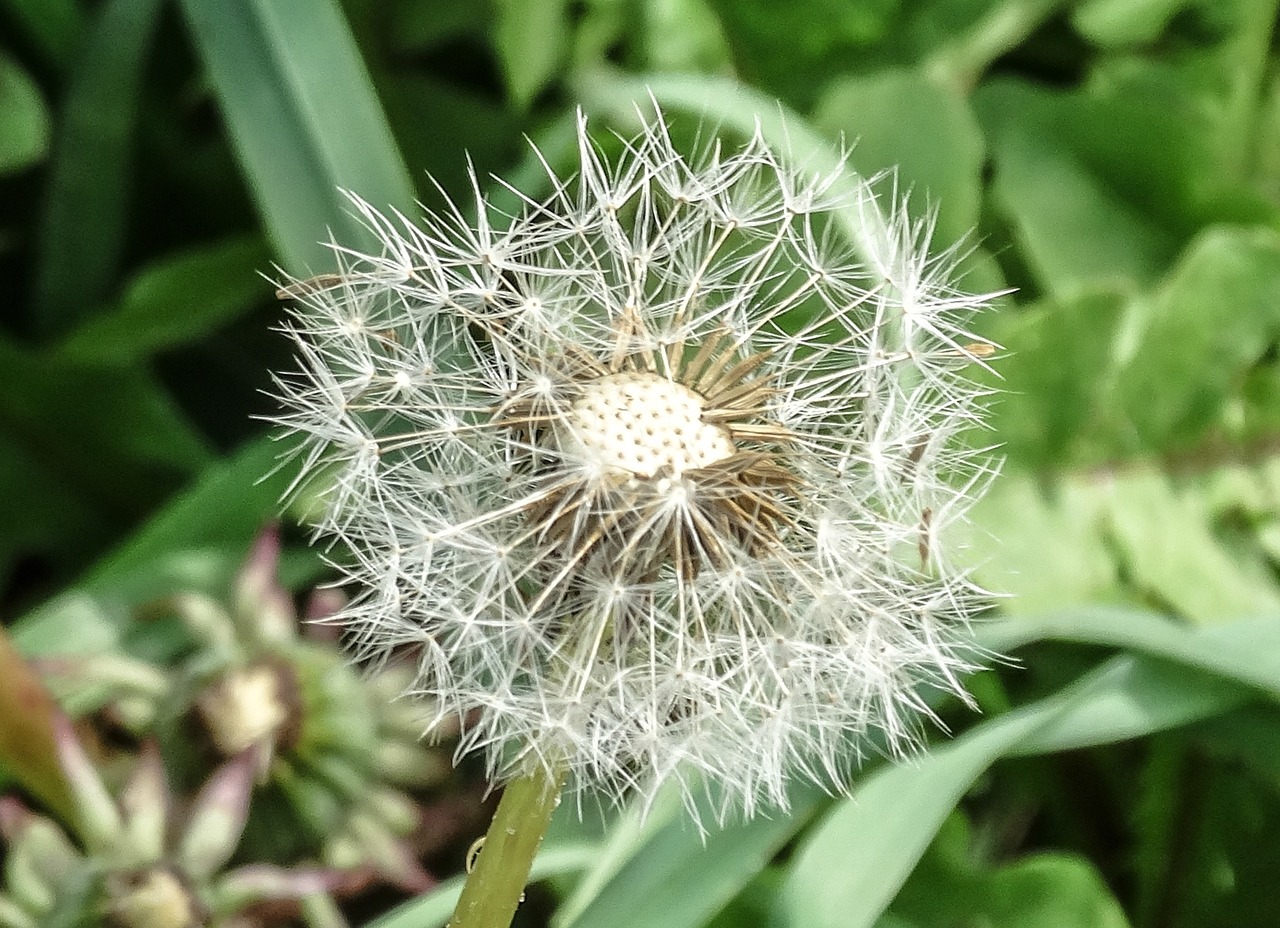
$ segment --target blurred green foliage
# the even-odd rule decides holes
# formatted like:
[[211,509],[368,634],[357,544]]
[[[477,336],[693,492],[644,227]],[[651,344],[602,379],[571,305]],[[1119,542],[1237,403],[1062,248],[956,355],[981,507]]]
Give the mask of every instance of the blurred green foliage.
[[[1002,346],[991,425],[1008,461],[967,536],[949,540],[1003,598],[983,639],[1022,661],[974,679],[988,720],[942,709],[964,732],[913,764],[869,765],[850,802],[797,793],[794,812],[699,839],[675,810],[615,822],[590,854],[568,824],[547,845],[560,928],[571,926],[1113,926],[1273,925],[1280,774],[1280,95],[1275,0],[508,0],[466,4],[435,0],[0,0],[0,603],[26,653],[103,647],[128,637],[131,606],[174,588],[217,589],[275,506],[289,474],[272,471],[275,451],[255,417],[270,412],[268,370],[288,367],[270,278],[273,262],[298,275],[327,269],[326,236],[359,248],[363,234],[344,207],[343,187],[385,207],[466,203],[469,170],[500,200],[491,171],[538,195],[540,173],[524,136],[562,167],[573,106],[623,133],[650,91],[683,131],[763,132],[799,158],[847,158],[864,174],[891,169],[918,214],[936,209],[936,248],[963,247],[969,289],[1018,289],[981,322],[981,335]],[[444,909],[430,897],[380,924],[423,924]]]

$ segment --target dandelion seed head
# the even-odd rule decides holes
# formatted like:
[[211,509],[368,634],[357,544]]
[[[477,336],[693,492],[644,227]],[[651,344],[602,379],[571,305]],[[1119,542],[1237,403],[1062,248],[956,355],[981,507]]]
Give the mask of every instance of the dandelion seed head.
[[917,742],[929,712],[919,687],[957,691],[973,657],[964,629],[982,594],[937,541],[941,530],[964,517],[991,472],[990,456],[963,435],[982,424],[982,391],[966,375],[982,359],[966,326],[990,296],[965,296],[951,282],[956,252],[928,253],[929,224],[908,219],[902,203],[846,170],[817,174],[784,164],[757,135],[736,151],[716,141],[695,158],[678,154],[659,116],[610,159],[579,129],[578,168],[569,180],[550,175],[551,195],[507,216],[490,207],[476,186],[474,220],[452,205],[417,222],[353,201],[383,249],[367,256],[334,246],[341,272],[282,288],[298,302],[290,331],[298,346],[298,372],[278,378],[283,424],[303,465],[298,487],[313,486],[324,504],[316,526],[358,594],[342,617],[365,659],[413,648],[420,656],[414,692],[469,720],[458,752],[481,752],[498,781],[539,765],[567,768],[580,789],[649,802],[663,783],[675,781],[689,803],[709,782],[718,785],[717,816],[785,802],[788,781],[801,777],[839,788],[877,735],[883,750],[898,754]]

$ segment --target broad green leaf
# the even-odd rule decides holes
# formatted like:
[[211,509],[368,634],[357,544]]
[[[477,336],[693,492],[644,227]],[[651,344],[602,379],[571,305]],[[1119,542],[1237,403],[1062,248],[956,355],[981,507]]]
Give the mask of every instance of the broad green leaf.
[[565,54],[568,28],[568,0],[495,0],[496,23],[492,37],[506,81],[508,95],[518,108],[526,108],[555,74]]
[[1086,748],[1139,738],[1213,718],[1247,704],[1253,696],[1250,691],[1219,677],[1191,673],[1179,666],[1151,660],[1136,661],[1117,672],[1111,683],[1074,707],[1072,711],[1055,717],[1009,750],[1006,756],[1031,756]]
[[661,790],[652,803],[642,809],[637,803],[625,809],[608,829],[592,864],[558,908],[554,920],[554,928],[562,928],[573,923],[618,873],[630,858],[660,831],[684,817],[685,811],[675,784],[669,784]]
[[1113,392],[1117,331],[1124,319],[1125,300],[1117,292],[1097,291],[1062,300],[1050,300],[1007,313],[997,313],[981,334],[1005,348],[994,375],[979,374],[996,392],[991,402],[990,421],[1010,468],[1034,470],[1059,469],[1077,463],[1092,463],[1117,457],[1121,451],[1115,438],[1114,414],[1104,402]]
[[[1146,735],[1238,707],[1249,694],[1216,678],[1193,675],[1181,667],[1148,659],[1121,657],[1112,659],[1071,688],[980,725],[910,763],[883,767],[874,772],[809,835],[794,860],[783,890],[782,907],[786,924],[807,928],[871,928],[898,891],[948,815],[980,775],[1001,757],[1028,752],[1046,752]],[[1200,640],[1232,654],[1234,660],[1254,649],[1280,646],[1280,622],[1219,627],[1200,633]],[[1274,667],[1265,675],[1271,692],[1280,679]],[[1193,692],[1207,684],[1207,694]]]
[[61,345],[61,354],[92,363],[122,363],[140,360],[155,352],[194,341],[239,317],[271,294],[272,286],[259,275],[269,266],[270,256],[264,244],[256,237],[238,238],[165,259],[143,270],[131,281],[117,307],[97,315],[75,330]]
[[[1240,222],[1246,215],[1274,222],[1275,203],[1255,200],[1241,182],[1247,178],[1250,164],[1260,150],[1257,129],[1258,101],[1274,69],[1272,40],[1276,10],[1273,0],[1219,0],[1213,3],[1189,3],[1170,23],[1168,34],[1161,39],[1162,53],[1145,55],[1121,54],[1099,57],[1091,69],[1090,84],[1118,97],[1147,102],[1156,120],[1146,128],[1158,128],[1163,120],[1173,116],[1174,133],[1156,136],[1176,165],[1179,149],[1199,149],[1210,157],[1196,185],[1189,188],[1164,187],[1164,198],[1171,202],[1197,200],[1212,214],[1202,218]],[[1160,188],[1153,183],[1168,167],[1139,148],[1129,148],[1128,162],[1148,167],[1149,180],[1134,187],[1158,196]],[[1132,132],[1142,123],[1112,131],[1115,153],[1123,158],[1123,148],[1115,142],[1133,142]],[[1195,139],[1187,139],[1185,132],[1192,129]]]
[[[641,845],[573,920],[560,923],[558,928],[698,928],[736,896],[826,800],[826,794],[817,787],[807,786],[791,790],[791,809],[786,813],[763,814],[713,830],[704,837],[686,815],[677,815],[647,836]],[[709,808],[700,813],[705,821],[713,815]]]
[[992,928],[1126,928],[1129,924],[1123,910],[1094,867],[1081,858],[1058,854],[1038,854],[999,870],[981,885],[981,898],[972,916]]
[[997,652],[1008,652],[1034,642],[1048,640],[1073,642],[1125,649],[1153,658],[1173,663],[1244,686],[1250,686],[1280,702],[1280,653],[1266,650],[1267,643],[1280,640],[1280,617],[1272,616],[1199,629],[1179,623],[1158,614],[1127,608],[1095,606],[1048,612],[979,627],[978,634],[983,645]]
[[[987,133],[995,172],[991,194],[1001,213],[1009,219],[1017,242],[1039,285],[1052,295],[1069,298],[1085,288],[1107,286],[1135,289],[1156,279],[1173,256],[1179,243],[1175,234],[1136,203],[1116,195],[1124,191],[1096,169],[1082,149],[1096,134],[1080,139],[1083,129],[1078,111],[1089,104],[1059,93],[1007,79],[984,84],[975,97],[977,111]],[[1156,156],[1152,141],[1133,152],[1135,163]]]
[[335,0],[248,0],[228,6],[223,0],[181,0],[197,48],[206,65],[234,143],[266,227],[289,272],[300,275],[322,272],[333,267],[333,254],[319,242],[330,236],[348,248],[375,248],[372,236],[351,214],[342,189],[354,191],[378,209],[413,210],[414,191],[348,27]]
[[664,0],[644,4],[642,15],[643,42],[645,67],[666,72],[689,71],[711,73],[727,71],[732,68],[732,51],[722,31],[719,21],[707,0]]
[[1178,491],[1168,477],[1156,472],[1132,470],[1116,477],[1111,485],[1110,526],[1128,568],[1131,586],[1150,594],[1188,618],[1201,622],[1215,622],[1280,610],[1280,594],[1270,570],[1255,552],[1231,548],[1211,532],[1213,515],[1194,486]]
[[137,605],[180,589],[213,593],[225,589],[253,538],[274,518],[293,470],[278,467],[279,445],[267,438],[246,445],[235,457],[208,466],[193,485],[178,493],[136,533],[93,567],[75,588],[32,611],[14,624],[14,634],[25,653],[87,653],[117,645]]
[[862,174],[869,177],[895,168],[900,186],[912,192],[912,204],[917,212],[936,207],[938,244],[945,246],[965,238],[977,224],[984,153],[982,133],[964,98],[954,89],[934,83],[915,71],[890,70],[857,77],[839,78],[829,83],[813,112],[813,123],[833,138],[843,138],[852,144],[849,161]]
[[[1153,615],[1116,610],[1065,614],[1042,622],[1007,622],[1005,640],[989,635],[985,643],[1012,644],[1049,637],[1131,647],[1158,657],[1144,659],[1117,658],[1072,690],[982,725],[962,737],[902,766],[886,766],[871,775],[820,829],[837,833],[803,853],[797,867],[814,866],[818,870],[803,879],[792,875],[787,898],[797,903],[791,923],[798,926],[871,925],[931,840],[935,829],[983,770],[1001,756],[1064,750],[1131,738],[1193,722],[1239,706],[1251,696],[1240,684],[1258,687],[1280,699],[1280,657],[1259,665],[1253,648],[1280,643],[1280,620],[1225,627],[1216,635],[1198,634]],[[750,874],[746,861],[783,836],[768,829],[758,833],[750,824],[710,835],[705,858],[686,857],[679,834],[689,826],[678,819],[642,837],[639,847],[573,925],[695,925],[725,901],[739,874]],[[687,896],[677,879],[682,867],[696,867],[700,874]],[[736,877],[722,884],[705,875],[704,866],[714,875],[740,855],[739,869],[728,869]],[[797,787],[794,794],[805,810],[821,798],[810,787]],[[718,884],[724,888],[710,900],[696,901],[699,893],[712,892]],[[1190,673],[1171,660],[1209,673]],[[696,842],[688,839],[689,852],[697,855]]]
[[1280,73],[1271,76],[1259,95],[1260,99],[1255,119],[1256,147],[1249,173],[1254,186],[1263,195],[1275,202],[1280,191]]
[[1084,476],[1050,483],[1031,476],[1010,473],[997,480],[975,506],[970,525],[957,525],[943,541],[951,549],[964,551],[964,563],[975,565],[983,584],[994,592],[1009,597],[1000,602],[1005,611],[1023,616],[1101,601],[1118,601],[1123,597],[1115,558],[1105,545],[1108,507],[1107,490]]
[[27,73],[10,57],[0,53],[0,175],[20,170],[42,160],[47,153],[51,129],[48,111],[39,89]]
[[992,867],[977,855],[963,814],[951,815],[930,849],[892,904],[891,914],[921,928],[951,928],[958,925],[983,925],[992,928],[1127,928],[1123,910],[1090,862],[1074,855],[1050,852],[1033,854],[1001,867]]
[[876,45],[892,37],[899,5],[895,0],[866,0],[857,4],[838,0],[797,0],[783,5],[765,0],[710,0],[734,54],[734,71],[766,95],[780,98],[793,107],[806,108],[820,91],[822,82],[814,76],[852,72],[866,66],[869,55],[884,60]]
[[1192,0],[1085,0],[1072,11],[1071,22],[1085,38],[1096,44],[1108,48],[1152,42],[1161,34],[1178,11],[1191,4]]
[[36,327],[45,334],[63,330],[103,302],[115,281],[125,242],[127,209],[133,178],[132,158],[144,71],[162,0],[108,0],[97,11],[75,61],[60,115],[41,224],[35,278]]
[[1058,699],[1047,709],[1040,705],[990,722],[908,764],[881,768],[860,784],[851,799],[838,803],[805,839],[791,864],[779,903],[784,924],[796,928],[872,928],[934,838],[938,828],[981,773],[1063,707]]
[[1195,238],[1170,273],[1150,297],[1134,301],[1126,312],[1120,340],[1122,352],[1116,397],[1130,427],[1149,449],[1159,450],[1195,442],[1217,421],[1248,371],[1280,336],[1280,234],[1271,229],[1212,227]]
[[906,5],[911,14],[908,30],[919,35],[915,42],[923,70],[930,75],[964,92],[971,90],[985,72],[1001,57],[1013,51],[1065,5],[1068,0],[944,0],[946,1]]

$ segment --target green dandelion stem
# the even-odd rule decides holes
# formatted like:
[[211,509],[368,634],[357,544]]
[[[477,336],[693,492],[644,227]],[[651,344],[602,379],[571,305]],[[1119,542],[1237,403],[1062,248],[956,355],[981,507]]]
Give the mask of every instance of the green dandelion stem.
[[507,785],[485,838],[474,867],[469,874],[456,908],[447,928],[508,928],[524,893],[532,862],[553,813],[558,804],[565,774],[562,768],[551,774],[539,765],[532,773],[514,780]]

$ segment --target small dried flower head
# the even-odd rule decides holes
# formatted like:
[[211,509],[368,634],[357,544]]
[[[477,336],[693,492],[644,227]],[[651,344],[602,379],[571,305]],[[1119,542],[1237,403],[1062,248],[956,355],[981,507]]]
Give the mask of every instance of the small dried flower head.
[[732,153],[714,143],[690,161],[678,154],[659,117],[611,159],[594,146],[580,122],[578,172],[512,216],[498,213],[477,190],[474,222],[452,206],[417,223],[356,203],[383,248],[370,256],[339,249],[340,274],[287,283],[301,373],[280,379],[283,425],[301,437],[302,480],[321,496],[318,532],[340,543],[347,576],[362,592],[342,615],[367,658],[413,648],[421,657],[415,689],[451,716],[475,715],[460,750],[482,752],[499,780],[538,764],[568,768],[578,786],[649,799],[659,784],[675,779],[689,797],[709,781],[721,784],[718,813],[785,801],[785,782],[797,775],[838,786],[875,732],[891,752],[910,746],[920,731],[923,686],[962,692],[956,675],[967,667],[962,631],[979,593],[935,541],[965,511],[988,471],[987,457],[956,436],[981,420],[981,393],[964,372],[991,351],[964,328],[987,298],[962,295],[949,282],[956,255],[928,256],[929,222],[911,222],[895,201],[887,218],[872,186],[842,169],[821,175],[783,164],[757,136]]

